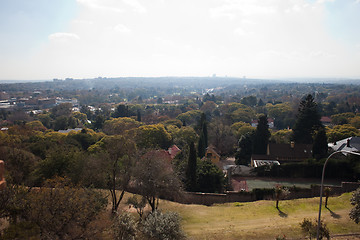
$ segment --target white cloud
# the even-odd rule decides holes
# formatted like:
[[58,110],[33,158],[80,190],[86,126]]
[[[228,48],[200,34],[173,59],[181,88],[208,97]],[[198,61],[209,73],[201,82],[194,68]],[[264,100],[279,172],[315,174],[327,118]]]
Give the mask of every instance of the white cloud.
[[117,32],[118,32],[122,33],[127,34],[131,33],[131,30],[129,28],[122,24],[120,24],[116,25],[113,29]]
[[360,4],[360,0],[355,0],[355,3]]
[[336,0],[317,0],[317,4],[318,3],[322,4],[328,2],[333,2]]
[[113,5],[115,4],[104,4],[110,1],[89,0],[76,0],[78,3],[91,9],[99,10],[110,11],[118,13],[122,13],[123,11],[124,10],[116,6]]
[[224,4],[220,6],[216,7],[210,8],[209,12],[211,17],[216,18],[221,17],[225,17],[230,19],[234,19],[236,17],[240,17],[258,15],[266,15],[276,13],[276,9],[273,5],[262,2],[266,4],[259,4],[255,1],[246,0],[244,1],[228,1]]
[[254,34],[254,32],[244,30],[243,28],[238,28],[234,30],[234,34],[238,36],[242,36],[242,37],[246,36],[250,36]]
[[57,32],[59,33],[54,33],[49,35],[48,38],[49,40],[56,41],[67,41],[80,40],[80,38],[77,34],[71,33]]
[[133,8],[133,10],[140,13],[144,13],[147,12],[146,8],[136,0],[123,0],[124,3]]

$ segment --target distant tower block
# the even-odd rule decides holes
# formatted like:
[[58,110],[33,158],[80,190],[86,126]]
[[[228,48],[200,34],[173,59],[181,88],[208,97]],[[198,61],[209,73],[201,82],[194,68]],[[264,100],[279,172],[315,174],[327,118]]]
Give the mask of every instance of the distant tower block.
[[5,170],[4,163],[1,159],[0,162],[0,190],[4,189],[6,186],[6,182],[4,176],[5,172],[4,174]]

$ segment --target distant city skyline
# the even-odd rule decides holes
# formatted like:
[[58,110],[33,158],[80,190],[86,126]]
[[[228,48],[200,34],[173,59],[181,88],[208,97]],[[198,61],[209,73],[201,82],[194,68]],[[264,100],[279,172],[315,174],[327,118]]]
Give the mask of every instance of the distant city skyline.
[[68,78],[122,77],[191,76],[220,76],[258,78],[360,78],[360,0],[168,0],[0,0],[0,80],[8,80]]

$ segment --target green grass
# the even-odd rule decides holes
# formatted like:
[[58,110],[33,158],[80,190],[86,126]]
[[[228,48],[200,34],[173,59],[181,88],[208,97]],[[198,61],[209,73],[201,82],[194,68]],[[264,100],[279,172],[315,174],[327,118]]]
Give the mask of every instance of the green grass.
[[[246,203],[228,203],[211,206],[193,205],[186,205],[165,201],[160,202],[160,208],[165,211],[174,211],[179,213],[182,217],[182,222],[184,230],[191,239],[230,239],[274,239],[278,236],[286,235],[289,238],[299,238],[303,237],[299,224],[304,218],[316,219],[318,215],[319,198],[311,198],[309,199],[301,199],[281,201],[279,205],[280,211],[276,210],[274,201],[261,201]],[[331,235],[337,234],[360,233],[360,226],[354,223],[349,219],[348,214],[352,207],[349,201],[351,196],[350,192],[337,197],[330,197],[328,204],[329,210],[323,207],[322,214],[325,222],[329,227]]]

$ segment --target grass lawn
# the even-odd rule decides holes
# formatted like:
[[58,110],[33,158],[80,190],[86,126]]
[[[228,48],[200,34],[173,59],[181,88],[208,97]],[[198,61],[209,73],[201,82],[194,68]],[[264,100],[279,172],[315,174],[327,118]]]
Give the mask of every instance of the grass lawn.
[[[280,211],[276,210],[274,201],[261,201],[246,203],[231,203],[215,205],[210,207],[199,205],[185,205],[162,200],[159,207],[164,211],[174,211],[179,213],[182,217],[183,228],[190,239],[224,240],[241,239],[276,239],[276,237],[285,235],[289,239],[298,239],[304,237],[301,231],[299,224],[305,217],[313,220],[317,219],[318,213],[319,198],[287,200],[279,202]],[[330,231],[331,235],[354,233],[360,233],[360,226],[350,220],[348,214],[352,206],[349,201],[351,197],[351,193],[347,193],[337,197],[330,197],[328,204],[329,209],[323,208],[322,212],[322,216]],[[343,238],[331,238],[334,239],[345,239]]]

